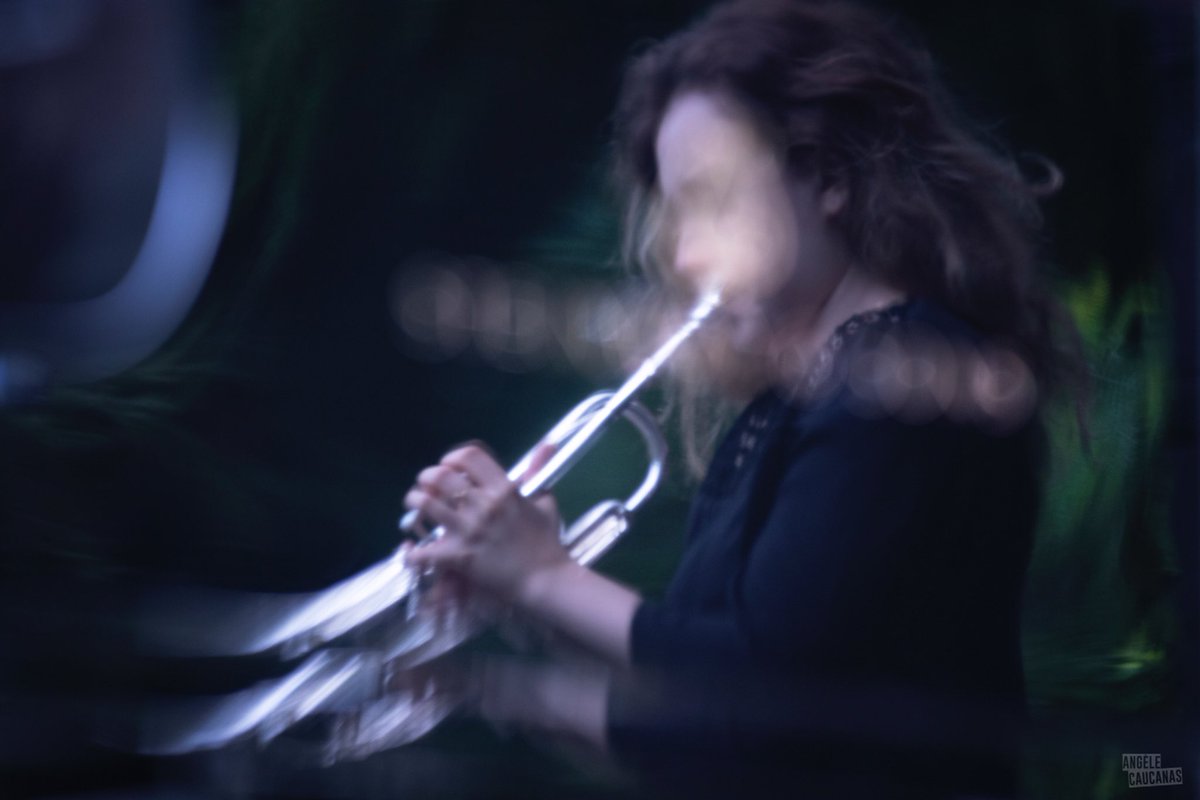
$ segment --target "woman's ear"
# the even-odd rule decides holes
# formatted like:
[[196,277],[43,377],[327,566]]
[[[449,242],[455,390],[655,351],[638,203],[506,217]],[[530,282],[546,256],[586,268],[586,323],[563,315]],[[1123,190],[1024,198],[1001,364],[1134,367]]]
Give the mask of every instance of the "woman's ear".
[[848,203],[849,193],[845,180],[828,183],[820,192],[820,208],[827,218],[832,218],[841,213]]

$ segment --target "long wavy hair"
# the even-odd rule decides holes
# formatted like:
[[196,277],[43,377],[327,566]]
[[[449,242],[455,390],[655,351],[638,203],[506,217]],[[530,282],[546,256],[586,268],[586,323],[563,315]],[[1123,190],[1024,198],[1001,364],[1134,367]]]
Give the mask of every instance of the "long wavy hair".
[[[657,167],[654,148],[659,125],[672,98],[687,90],[718,91],[732,95],[775,129],[786,149],[786,165],[796,176],[815,177],[825,186],[841,184],[848,190],[848,204],[833,220],[859,266],[893,287],[940,302],[990,337],[1004,340],[1025,358],[1037,380],[1042,398],[1065,387],[1075,387],[1079,406],[1086,381],[1073,324],[1039,277],[1040,197],[1056,189],[1061,177],[1053,164],[1039,158],[1040,180],[1028,178],[1014,161],[961,118],[938,77],[931,56],[894,22],[865,7],[834,0],[735,0],[716,7],[690,27],[645,50],[629,65],[614,119],[616,180],[626,198],[625,245],[627,260],[656,269]],[[685,390],[679,404],[690,465],[701,463],[716,434],[698,399]]]

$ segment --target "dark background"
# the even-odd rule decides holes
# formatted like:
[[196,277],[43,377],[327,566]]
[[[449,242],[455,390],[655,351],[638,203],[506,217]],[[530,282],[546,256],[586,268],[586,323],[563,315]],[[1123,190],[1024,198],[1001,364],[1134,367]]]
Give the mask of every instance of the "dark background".
[[[438,264],[458,264],[470,283],[498,274],[543,285],[553,305],[571,288],[617,281],[617,208],[606,178],[608,123],[623,64],[641,40],[669,33],[708,4],[678,0],[578,2],[260,0],[201,4],[195,28],[239,111],[240,145],[237,185],[224,238],[201,298],[175,336],[149,361],[106,381],[61,387],[0,418],[0,527],[10,640],[5,696],[19,709],[0,731],[16,785],[46,792],[152,780],[158,767],[100,750],[54,721],[96,700],[146,690],[183,692],[237,687],[256,676],[256,668],[166,665],[139,654],[127,622],[143,586],[189,584],[277,590],[319,589],[390,552],[404,486],[450,444],[478,436],[512,459],[610,369],[581,374],[551,352],[544,367],[499,358],[473,340],[451,358],[408,340],[395,319],[397,284]],[[1027,668],[1036,709],[1174,721],[1195,704],[1197,605],[1195,520],[1195,13],[1190,2],[1127,0],[979,3],[897,0],[886,3],[924,34],[948,82],[980,126],[1017,153],[1040,152],[1061,166],[1067,182],[1047,204],[1047,264],[1084,332],[1098,382],[1090,458],[1060,415],[1053,416],[1060,453],[1048,474],[1048,502],[1028,594]],[[673,485],[639,520],[638,529],[605,568],[650,592],[666,580],[678,543],[688,488],[677,472]],[[1030,784],[1052,797],[1059,787],[1120,787],[1119,758],[1091,753],[1031,760]],[[582,495],[599,476],[567,491]]]

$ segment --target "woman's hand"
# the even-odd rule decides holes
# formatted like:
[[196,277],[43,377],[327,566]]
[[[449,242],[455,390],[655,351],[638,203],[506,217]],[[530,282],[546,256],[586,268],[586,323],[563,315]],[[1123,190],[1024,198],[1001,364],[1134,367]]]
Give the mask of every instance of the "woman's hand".
[[[503,469],[481,446],[470,445],[449,452],[438,465],[422,471],[405,500],[407,507],[417,510],[425,521],[445,528],[444,537],[412,549],[407,561],[417,567],[438,567],[446,574],[465,581],[468,590],[481,589],[503,602],[513,603],[539,621],[563,633],[614,664],[629,664],[629,630],[640,597],[634,592],[574,562],[559,540],[560,518],[552,497],[546,494],[534,500],[523,498]],[[533,469],[537,469],[553,451],[547,447],[534,460]]]
[[442,527],[446,534],[440,539],[411,550],[407,560],[418,567],[438,567],[465,578],[472,587],[480,588],[507,601],[519,600],[529,582],[571,561],[559,539],[560,519],[553,497],[547,494],[533,500],[522,497],[501,466],[480,446],[468,445],[447,453],[438,465],[423,470],[404,500],[408,508],[418,510],[422,519]]

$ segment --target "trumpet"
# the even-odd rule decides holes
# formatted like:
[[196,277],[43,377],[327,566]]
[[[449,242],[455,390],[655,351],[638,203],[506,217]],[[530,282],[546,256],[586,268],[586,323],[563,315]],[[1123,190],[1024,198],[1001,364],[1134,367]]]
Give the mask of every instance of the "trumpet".
[[[445,654],[478,634],[485,624],[478,613],[426,609],[421,602],[428,579],[406,564],[407,542],[381,562],[325,590],[294,598],[258,597],[256,602],[227,604],[220,615],[227,622],[217,631],[177,623],[158,627],[175,641],[159,641],[178,655],[235,656],[274,652],[284,660],[307,656],[290,674],[221,700],[209,708],[186,717],[167,715],[151,727],[142,752],[181,753],[220,747],[238,738],[255,737],[262,746],[305,718],[331,712],[336,720],[320,757],[326,763],[355,758],[413,741],[436,726],[460,704],[444,693],[428,692],[422,697],[399,696],[386,690],[391,676]],[[616,389],[592,394],[574,407],[506,473],[525,498],[552,488],[617,419],[626,419],[641,435],[649,464],[641,482],[626,499],[598,502],[559,536],[572,559],[587,566],[598,560],[628,530],[630,515],[652,495],[664,475],[668,445],[652,414],[634,398],[720,307],[720,292],[702,294],[681,326]],[[414,509],[399,519],[399,529],[417,540],[416,547],[441,535],[438,529],[429,530]],[[530,469],[548,444],[553,454],[537,469]]]
[[[674,354],[712,314],[720,303],[720,292],[712,291],[702,296],[689,313],[685,324],[644,361],[619,388],[590,395],[572,409],[508,471],[507,475],[524,498],[552,488],[593,444],[613,421],[622,416],[641,433],[647,453],[648,467],[642,482],[625,501],[607,500],[595,506],[565,531],[562,538],[573,558],[581,563],[590,564],[627,528],[627,519],[656,489],[664,473],[667,444],[652,414],[633,398],[660,372]],[[399,528],[420,540],[441,535],[439,530],[427,531],[415,508],[400,519]],[[537,471],[530,471],[535,455],[547,446],[551,447],[552,455]]]

